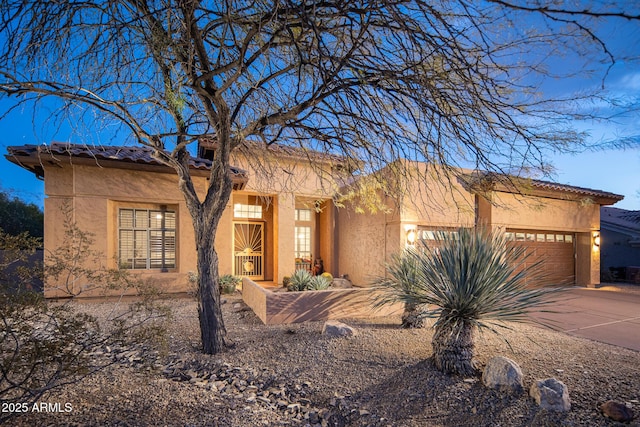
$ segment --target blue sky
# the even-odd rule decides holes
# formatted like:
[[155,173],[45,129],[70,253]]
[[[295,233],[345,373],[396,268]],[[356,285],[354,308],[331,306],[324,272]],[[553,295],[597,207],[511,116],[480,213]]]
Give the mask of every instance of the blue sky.
[[[626,209],[640,210],[640,110],[640,23],[614,19],[610,24],[600,27],[598,33],[608,44],[608,48],[618,57],[628,56],[632,61],[617,61],[603,81],[604,70],[608,64],[590,63],[588,58],[581,58],[587,66],[597,69],[592,80],[556,81],[548,85],[544,90],[562,96],[578,91],[604,87],[608,95],[628,105],[635,105],[635,110],[622,109],[596,103],[585,105],[585,110],[594,110],[601,114],[611,116],[608,122],[578,121],[574,123],[575,128],[590,133],[588,140],[591,145],[630,137],[634,142],[625,149],[606,148],[598,150],[588,150],[581,153],[554,155],[548,159],[555,167],[555,174],[550,178],[556,182],[612,192],[625,196],[624,200],[614,206]],[[79,126],[47,120],[50,112],[43,103],[37,109],[27,106],[9,113],[0,123],[0,187],[11,192],[22,199],[43,206],[44,184],[30,173],[4,159],[8,146],[16,145],[49,143],[53,141],[68,141],[74,143],[111,143],[100,139],[96,133]],[[2,98],[0,102],[0,114],[13,105],[13,101]],[[90,114],[85,116],[85,122],[92,120]]]
[[[614,206],[626,209],[640,210],[640,143],[634,148],[620,150],[608,149],[572,154],[555,155],[550,159],[556,168],[554,180],[561,183],[607,191],[622,195],[626,198]],[[42,113],[38,118],[41,122],[34,125],[31,111],[15,112],[0,122],[0,151],[3,155],[0,159],[0,186],[22,199],[42,206],[44,198],[44,183],[27,171],[7,161],[4,156],[7,151],[7,146],[15,145],[47,143],[53,141],[69,141],[80,144],[86,139],[67,127],[59,128],[45,123],[46,113]],[[636,112],[618,120],[620,124],[581,123],[580,127],[593,135],[592,141],[597,142],[601,139],[613,139],[620,136],[640,135],[640,112]],[[640,98],[640,72],[634,75],[630,73],[622,76],[631,82],[627,88],[628,92]],[[0,108],[6,108],[7,103],[3,99],[0,103]]]

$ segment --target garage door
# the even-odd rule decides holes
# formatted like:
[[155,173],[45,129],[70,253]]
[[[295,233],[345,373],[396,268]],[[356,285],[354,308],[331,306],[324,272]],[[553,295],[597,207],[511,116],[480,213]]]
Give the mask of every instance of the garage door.
[[574,234],[568,233],[549,231],[515,230],[508,229],[507,232],[507,237],[516,245],[525,247],[530,256],[526,263],[532,264],[540,260],[542,263],[540,268],[544,269],[546,284],[553,285],[567,285],[575,283],[575,239]]

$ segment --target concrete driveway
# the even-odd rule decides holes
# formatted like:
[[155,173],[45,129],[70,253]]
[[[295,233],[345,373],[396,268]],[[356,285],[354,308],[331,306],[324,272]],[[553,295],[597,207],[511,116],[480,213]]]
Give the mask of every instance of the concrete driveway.
[[558,313],[551,313],[535,314],[534,317],[554,320],[554,328],[571,335],[640,351],[640,286],[606,286],[597,289],[577,288],[572,288],[550,308]]

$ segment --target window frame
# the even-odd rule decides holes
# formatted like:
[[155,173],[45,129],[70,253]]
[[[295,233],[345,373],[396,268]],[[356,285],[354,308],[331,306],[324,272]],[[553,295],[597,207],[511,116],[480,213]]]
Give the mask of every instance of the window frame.
[[[143,207],[139,206],[119,206],[116,211],[116,236],[117,254],[116,258],[119,268],[136,271],[157,271],[166,272],[177,269],[177,210],[161,205],[160,207],[154,206]],[[128,219],[124,216],[126,212],[130,213]]]

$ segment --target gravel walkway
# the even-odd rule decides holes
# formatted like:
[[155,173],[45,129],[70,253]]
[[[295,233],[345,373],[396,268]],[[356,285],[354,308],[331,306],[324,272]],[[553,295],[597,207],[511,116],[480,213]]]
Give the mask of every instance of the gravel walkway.
[[[435,370],[431,361],[431,329],[405,330],[399,328],[400,318],[344,321],[358,330],[358,335],[350,338],[328,338],[322,335],[322,322],[265,327],[241,301],[240,296],[231,296],[223,306],[228,335],[236,345],[221,355],[205,356],[198,351],[199,334],[195,301],[187,299],[172,301],[173,316],[168,353],[160,356],[142,349],[111,349],[104,355],[119,361],[98,374],[54,392],[45,398],[47,403],[71,404],[72,411],[59,413],[31,413],[11,421],[16,425],[135,426],[497,426],[608,426],[621,425],[601,415],[599,405],[610,399],[626,402],[637,414],[631,426],[638,426],[640,407],[640,353],[569,336],[528,325],[513,325],[504,335],[505,340],[486,334],[479,338],[477,350],[483,366],[492,356],[502,355],[515,360],[523,369],[526,389],[534,380],[554,377],[568,385],[572,407],[566,414],[542,411],[527,394],[507,395],[485,388],[479,378],[448,377]],[[81,306],[98,317],[108,312],[112,303],[92,303]]]

